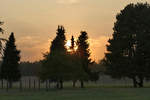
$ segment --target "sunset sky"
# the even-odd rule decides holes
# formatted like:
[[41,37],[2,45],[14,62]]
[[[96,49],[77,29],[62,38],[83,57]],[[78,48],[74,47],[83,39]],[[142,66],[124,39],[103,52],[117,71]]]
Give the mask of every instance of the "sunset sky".
[[103,58],[106,46],[107,41],[111,36],[113,32],[112,28],[115,21],[115,18],[116,14],[128,4],[132,2],[132,3],[136,3],[137,1],[142,2],[146,2],[150,3],[150,0],[0,0],[0,20],[5,22],[3,26],[3,30],[4,29],[6,34],[2,36],[7,38],[10,34],[10,32],[14,32],[15,33],[17,48],[21,50],[21,61],[36,61],[42,59],[42,53],[49,51],[50,44],[53,39],[56,35],[56,30],[58,25],[62,25],[65,26],[67,39],[70,39],[72,35],[74,35],[76,39],[80,33],[81,30],[84,30],[88,32],[92,59],[97,61]]

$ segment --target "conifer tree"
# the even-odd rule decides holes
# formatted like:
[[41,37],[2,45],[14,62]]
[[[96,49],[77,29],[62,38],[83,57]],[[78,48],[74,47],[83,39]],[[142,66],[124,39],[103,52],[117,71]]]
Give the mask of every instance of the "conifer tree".
[[87,76],[88,76],[83,67],[82,66],[82,62],[80,61],[80,57],[78,55],[77,51],[75,49],[75,43],[73,35],[71,39],[71,43],[70,50],[72,51],[69,51],[68,56],[67,62],[68,60],[67,65],[69,66],[68,70],[69,70],[68,76],[69,75],[68,77],[70,78],[68,79],[73,81],[73,87],[77,86],[76,85],[76,81],[78,80],[82,80],[80,79],[85,80],[87,80]]
[[72,36],[71,41],[71,47],[70,48],[73,53],[75,52],[75,43],[74,36]]
[[[2,34],[4,30],[0,27],[0,31]],[[0,21],[0,26],[3,25],[3,22]]]
[[5,79],[9,82],[9,86],[11,89],[12,85],[12,82],[17,81],[20,79],[21,75],[19,69],[20,54],[19,56],[20,52],[20,51],[16,49],[15,40],[14,33],[11,33],[11,34],[6,44],[6,46],[4,50],[4,54],[2,63],[1,67],[0,74],[1,79]]
[[75,87],[76,83],[76,82],[79,78],[78,73],[81,71],[79,67],[80,67],[78,62],[78,58],[76,54],[75,47],[75,43],[74,36],[72,36],[71,39],[71,44],[70,48],[71,52],[69,52],[70,56],[70,59],[67,61],[70,62],[70,75],[71,79],[73,82],[73,87]]
[[57,88],[63,88],[63,82],[67,77],[68,70],[66,70],[68,66],[67,65],[67,51],[65,45],[66,43],[65,30],[63,26],[58,26],[57,33],[56,33],[57,35],[53,41],[52,42],[50,48],[50,52],[46,54],[44,59],[43,62],[43,69],[42,74],[44,75],[42,75],[45,79],[49,79],[57,81]]
[[[3,55],[3,51],[2,42],[6,42],[7,40],[3,38],[0,38],[0,54]],[[4,31],[2,27],[1,26],[0,29],[0,33],[2,33],[3,35]],[[0,21],[0,26],[4,24],[4,22]]]
[[[72,36],[71,41],[71,48],[70,46],[71,51],[71,55],[72,59],[76,59],[75,50],[75,45],[74,36]],[[73,83],[73,87],[75,87],[76,80],[75,75],[76,74],[76,70],[72,70],[74,73],[75,71],[74,75],[72,72],[72,76],[74,77],[72,77]],[[75,67],[77,66],[73,64],[70,66]]]
[[88,66],[91,62],[90,55],[89,45],[88,41],[88,37],[87,32],[83,31],[82,31],[80,36],[78,37],[77,44],[78,47],[76,53],[77,51],[77,54],[81,63],[81,66],[84,70],[86,74],[87,75],[84,74],[80,76],[81,80],[80,78],[81,84],[81,88],[85,87],[84,86],[84,82],[82,81],[88,80],[89,76],[88,76],[90,73],[90,68],[89,70]]

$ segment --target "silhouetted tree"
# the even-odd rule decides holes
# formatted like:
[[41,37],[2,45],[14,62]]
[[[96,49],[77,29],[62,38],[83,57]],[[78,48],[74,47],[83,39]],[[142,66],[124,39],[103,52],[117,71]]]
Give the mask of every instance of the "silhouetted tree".
[[[71,54],[72,60],[76,60],[75,49],[75,43],[74,36],[72,36],[71,40],[71,44],[70,48],[71,50]],[[72,72],[72,74],[73,78],[72,76],[73,83],[73,87],[75,87],[75,84],[77,80],[75,76],[77,76],[75,74],[77,73],[75,71],[77,70],[71,70],[76,73],[73,74]],[[73,67],[76,67],[76,65],[72,64]],[[76,61],[71,61],[74,62]]]
[[57,35],[53,41],[52,41],[50,49],[50,53],[48,53],[45,55],[44,56],[44,60],[42,61],[43,65],[43,68],[42,75],[44,78],[53,80],[57,81],[57,87],[59,88],[63,88],[63,81],[68,78],[68,76],[69,70],[66,70],[70,67],[67,64],[67,51],[65,45],[66,43],[65,30],[63,26],[58,26],[57,33]]
[[6,46],[4,50],[3,62],[2,63],[1,67],[1,71],[0,75],[1,79],[5,79],[9,82],[9,86],[11,89],[12,85],[13,80],[14,81],[18,81],[20,79],[21,75],[19,69],[20,54],[19,56],[20,52],[20,51],[16,49],[15,40],[14,33],[11,33],[11,34],[8,41],[7,40]]
[[[2,34],[4,30],[0,27],[0,32],[2,32]],[[0,21],[0,26],[3,25],[3,22]]]
[[75,43],[74,36],[72,36],[71,40],[71,44],[70,48],[73,53],[75,52]]
[[77,54],[76,50],[75,49],[75,45],[76,47],[74,38],[72,35],[71,41],[70,52],[68,54],[68,61],[67,59],[68,62],[67,63],[69,67],[69,71],[70,70],[68,74],[70,79],[68,79],[73,81],[73,87],[75,87],[75,84],[77,80],[79,80],[84,77],[88,75],[87,74],[82,67],[82,64],[80,60],[78,59],[80,58]]
[[[2,45],[2,42],[5,42],[7,40],[3,38],[0,38],[0,53],[2,56],[3,51],[2,47],[3,49]],[[4,30],[0,27],[0,33],[1,32],[3,35],[4,31]],[[1,24],[2,26],[4,22],[0,21],[0,26],[1,26]]]
[[150,5],[146,3],[145,4],[141,3],[136,3],[138,4],[130,4],[125,7],[116,17],[116,22],[115,22],[113,30],[114,30],[113,37],[112,39],[109,39],[109,45],[107,45],[107,51],[105,61],[104,61],[107,67],[107,73],[111,75],[112,77],[117,78],[127,77],[132,79],[133,81],[134,87],[140,86],[138,87],[143,87],[143,81],[145,77],[149,76],[149,74],[147,71],[149,70],[150,54],[150,12]]
[[79,58],[78,60],[80,60],[81,64],[81,66],[87,74],[87,75],[83,74],[83,77],[81,74],[80,78],[81,84],[81,88],[85,87],[84,86],[84,82],[82,81],[88,80],[89,77],[88,74],[90,74],[90,70],[88,66],[91,62],[91,59],[89,58],[90,56],[90,52],[89,48],[88,37],[87,32],[83,31],[82,31],[80,36],[78,38],[77,43],[77,47],[78,45],[77,51],[76,51]]

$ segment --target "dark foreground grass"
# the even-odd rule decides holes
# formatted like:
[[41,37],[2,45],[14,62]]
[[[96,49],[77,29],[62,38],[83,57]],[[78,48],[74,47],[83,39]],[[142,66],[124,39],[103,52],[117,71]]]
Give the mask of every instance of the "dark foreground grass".
[[39,91],[25,91],[21,92],[17,91],[11,91],[5,92],[7,91],[0,92],[0,100],[150,100],[150,88],[140,88],[136,89],[132,88],[88,88],[82,89],[78,88],[74,89],[68,88],[69,89],[59,90],[50,90],[47,92],[43,90]]

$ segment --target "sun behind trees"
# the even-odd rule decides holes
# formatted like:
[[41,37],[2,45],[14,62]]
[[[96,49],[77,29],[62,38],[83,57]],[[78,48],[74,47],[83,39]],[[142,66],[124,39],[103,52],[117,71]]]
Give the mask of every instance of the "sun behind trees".
[[81,82],[81,86],[83,89],[84,85],[83,82],[86,81],[88,81],[90,77],[90,70],[88,67],[91,61],[90,56],[88,40],[88,37],[86,32],[82,32],[77,41],[77,50],[75,50],[75,44],[74,37],[72,37],[71,41],[71,45],[70,50],[73,52],[68,52],[65,45],[66,43],[65,30],[63,26],[58,26],[56,36],[52,42],[50,48],[50,52],[45,54],[42,63],[42,69],[40,77],[44,80],[49,80],[53,81],[57,83],[57,88],[63,88],[63,82],[66,81],[72,80],[73,82],[73,86],[75,86],[75,82],[79,80]]
[[[112,78],[121,79],[121,78],[129,80],[130,78],[133,82],[133,87],[143,87],[144,81],[146,80],[150,80],[150,5],[146,3],[138,3],[136,4],[130,4],[125,7],[121,12],[117,14],[116,19],[113,30],[113,37],[108,40],[107,51],[103,60],[98,64],[90,59],[90,52],[88,39],[89,39],[87,31],[82,31],[76,41],[73,35],[70,40],[66,40],[65,32],[65,28],[62,26],[58,26],[57,33],[56,31],[56,36],[51,43],[50,47],[48,52],[44,54],[44,58],[40,61],[32,63],[28,62],[24,62],[20,63],[20,69],[19,67],[20,55],[20,51],[16,47],[14,34],[12,33],[7,41],[6,45],[4,49],[3,58],[2,64],[0,68],[0,78],[3,85],[3,80],[7,81],[6,86],[11,88],[13,83],[19,80],[20,86],[20,90],[22,90],[22,85],[24,85],[24,88],[28,87],[30,90],[32,87],[31,83],[31,79],[33,80],[33,88],[36,89],[38,83],[38,89],[43,88],[44,85],[46,89],[50,88],[50,83],[55,83],[57,88],[62,89],[65,81],[71,81],[73,87],[77,87],[76,86],[79,81],[81,88],[84,88],[84,83],[90,81],[95,81],[99,80],[99,77],[102,72],[106,81],[111,80],[106,78],[105,75],[110,75]],[[27,86],[23,79],[23,76],[27,76],[28,80],[28,86]],[[2,46],[1,40],[5,40],[0,37],[0,50]],[[0,32],[3,32],[3,30],[0,26]],[[2,25],[2,22],[0,22],[0,25]],[[33,75],[36,79],[33,79]],[[105,85],[102,81],[99,81]],[[38,76],[38,81],[36,81]],[[120,82],[123,80],[119,80]],[[25,84],[21,83],[24,82]]]

